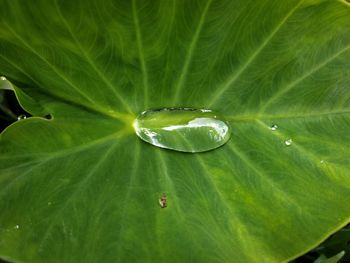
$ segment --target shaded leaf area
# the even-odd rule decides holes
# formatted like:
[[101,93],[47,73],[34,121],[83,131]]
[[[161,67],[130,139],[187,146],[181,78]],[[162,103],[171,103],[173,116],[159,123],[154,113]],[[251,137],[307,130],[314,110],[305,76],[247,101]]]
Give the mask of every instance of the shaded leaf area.
[[17,121],[18,116],[19,116],[25,113],[16,100],[15,95],[14,97],[13,91],[10,91],[0,90],[0,129],[1,131],[7,127],[7,126],[16,121]]
[[30,114],[29,114],[23,110],[23,109],[19,104],[14,92],[13,91],[11,83],[3,76],[0,76],[0,131],[4,130],[7,126],[16,121],[19,120],[23,119],[30,116]]
[[321,244],[304,255],[290,262],[293,263],[313,263],[328,262],[326,263],[337,262],[342,263],[349,262],[350,258],[350,237],[349,226],[346,226],[331,236]]
[[[33,117],[12,124],[2,132],[0,142],[0,254],[2,258],[18,262],[223,262],[281,262],[291,260],[321,243],[328,236],[349,222],[350,208],[349,166],[350,94],[348,87],[350,73],[346,70],[350,60],[350,10],[344,1],[194,1],[58,1],[54,2],[38,1],[34,5],[18,0],[3,4],[1,11],[0,46],[0,72],[12,82],[20,103]],[[231,140],[222,148],[202,154],[188,154],[157,148],[141,141],[135,136],[132,124],[136,115],[143,110],[163,107],[184,107],[213,109],[229,120],[232,130]],[[164,192],[167,198],[167,207],[161,209],[158,202]],[[277,125],[278,129],[272,132],[271,125]],[[52,119],[44,118],[49,113]]]

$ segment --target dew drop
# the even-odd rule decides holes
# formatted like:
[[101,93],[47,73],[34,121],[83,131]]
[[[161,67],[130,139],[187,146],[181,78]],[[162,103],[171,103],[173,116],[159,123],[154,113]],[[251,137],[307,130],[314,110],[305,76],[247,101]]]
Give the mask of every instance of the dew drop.
[[326,162],[323,160],[321,160],[320,163],[323,164]]
[[186,108],[164,108],[162,109],[144,111],[136,118],[133,125],[136,133],[141,139],[155,146],[168,149],[185,152],[202,152],[211,150],[219,147],[226,143],[230,137],[230,129],[228,123],[216,113],[210,110]]
[[3,81],[7,80],[6,77],[2,76],[0,76],[0,79]]
[[290,146],[292,143],[293,142],[292,139],[288,138],[290,139],[285,140],[285,142],[284,142],[286,146]]
[[273,131],[275,131],[279,128],[278,127],[276,124],[272,124],[274,125],[271,125],[270,129]]
[[27,118],[26,115],[22,114],[18,116],[17,119],[18,120],[23,120]]
[[52,202],[49,202],[47,203],[49,207],[50,206],[52,205]]
[[15,225],[14,229],[15,227],[15,229],[19,229],[20,226],[19,225]]

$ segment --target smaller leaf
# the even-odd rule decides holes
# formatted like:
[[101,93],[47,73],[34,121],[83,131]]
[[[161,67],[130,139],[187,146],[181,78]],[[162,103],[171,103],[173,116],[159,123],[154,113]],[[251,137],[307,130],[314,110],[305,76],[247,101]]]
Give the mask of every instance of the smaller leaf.
[[313,262],[316,263],[335,263],[339,262],[339,260],[346,254],[344,253],[346,252],[342,251],[340,252],[334,256],[330,258],[328,258],[324,255],[322,255],[317,259]]
[[6,78],[7,77],[1,76],[0,77],[0,90],[14,90],[13,86],[11,84]]

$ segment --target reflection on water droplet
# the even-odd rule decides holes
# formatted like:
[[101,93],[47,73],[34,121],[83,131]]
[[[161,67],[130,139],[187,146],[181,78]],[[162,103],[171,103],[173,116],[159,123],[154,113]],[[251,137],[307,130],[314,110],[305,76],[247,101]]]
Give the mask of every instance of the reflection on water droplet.
[[19,115],[17,118],[17,120],[22,120],[27,118],[26,115],[22,114],[23,115]]
[[321,160],[320,163],[323,164],[326,162],[323,160]]
[[15,225],[14,229],[15,227],[15,229],[19,229],[19,225]]
[[269,128],[273,131],[276,131],[278,128],[279,127],[275,124],[274,124]]
[[292,139],[287,139],[286,141],[285,139],[285,144],[286,146],[290,146],[292,143],[293,142]]
[[7,80],[6,77],[2,76],[1,75],[0,79],[4,81]]
[[202,152],[214,149],[226,143],[230,137],[230,129],[228,123],[216,113],[215,113],[210,110],[185,108],[165,108],[163,109],[143,111],[135,120],[133,125],[136,133],[141,139],[153,145],[164,148],[185,152]]

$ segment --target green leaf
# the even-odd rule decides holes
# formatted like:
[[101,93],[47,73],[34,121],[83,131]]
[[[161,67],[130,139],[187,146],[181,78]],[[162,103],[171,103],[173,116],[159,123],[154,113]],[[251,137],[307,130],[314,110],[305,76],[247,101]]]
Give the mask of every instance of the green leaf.
[[[350,9],[346,1],[324,0],[260,0],[189,0],[107,1],[79,0],[35,1],[14,0],[0,2],[0,75],[6,76],[15,86],[16,95],[24,109],[36,116],[13,123],[0,136],[0,257],[18,262],[280,262],[290,260],[312,248],[350,221],[350,139],[350,70]],[[132,125],[135,117],[144,110],[164,107],[185,107],[214,110],[229,120],[232,132],[230,141],[222,147],[206,153],[187,154],[158,148],[142,141],[135,135]],[[165,192],[168,207],[162,209],[158,203]],[[284,142],[290,139],[292,143],[288,147]],[[274,131],[270,129],[273,124],[279,127]],[[52,119],[42,118],[49,113]]]
[[350,232],[349,225],[337,232],[330,237],[324,242],[319,245],[315,250],[317,250],[321,255],[321,253],[326,256],[329,257],[339,253],[339,251],[343,251],[346,253],[345,254],[342,258],[342,262],[348,262],[350,259]]
[[4,76],[0,76],[0,91],[3,90],[13,90],[12,86],[11,85]]
[[327,256],[321,255],[316,261],[315,259],[314,263],[335,263],[339,262],[340,259],[344,256],[345,252],[343,251],[340,252],[334,256],[330,258],[325,257]]

